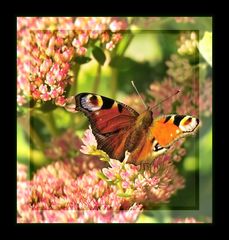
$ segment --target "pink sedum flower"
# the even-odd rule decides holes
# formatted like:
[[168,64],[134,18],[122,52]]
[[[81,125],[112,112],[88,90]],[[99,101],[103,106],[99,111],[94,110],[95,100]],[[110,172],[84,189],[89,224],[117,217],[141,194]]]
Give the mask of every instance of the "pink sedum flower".
[[106,44],[106,49],[109,49],[107,50],[112,51],[114,49],[115,45],[113,41],[111,41]]
[[[111,52],[121,39],[121,34],[117,32],[126,27],[126,20],[117,18],[105,17],[24,17],[18,17],[17,21],[17,101],[19,106],[21,106],[31,99],[45,101],[53,100],[56,105],[64,106],[65,91],[66,87],[72,83],[71,67],[70,62],[77,56],[85,56],[88,51],[88,43],[90,39],[93,41],[98,40],[105,44],[109,39],[113,39],[108,48]],[[58,89],[62,88],[57,94],[53,94],[53,89]],[[39,77],[39,83],[37,80]]]
[[90,128],[86,130],[82,139],[82,141],[84,145],[82,145],[80,151],[85,154],[89,154],[95,150],[96,148],[97,150],[97,142],[94,135],[93,135],[91,127],[88,127]]
[[98,178],[97,174],[98,170],[94,169],[80,176],[76,177],[74,169],[70,167],[70,163],[65,162],[63,166],[60,161],[43,168],[36,173],[31,181],[18,182],[18,190],[17,192],[18,200],[17,204],[18,208],[18,222],[50,222],[70,222],[83,223],[88,222],[101,223],[124,222],[135,222],[143,207],[139,204],[127,204],[125,199],[117,196],[116,189],[109,185],[104,181]]

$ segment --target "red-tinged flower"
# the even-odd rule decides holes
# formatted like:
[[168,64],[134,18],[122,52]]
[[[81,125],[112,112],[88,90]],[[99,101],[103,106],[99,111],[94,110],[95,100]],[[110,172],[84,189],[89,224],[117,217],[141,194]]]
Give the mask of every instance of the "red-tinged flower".
[[38,100],[39,99],[41,94],[40,94],[39,90],[35,89],[32,94],[33,99]]
[[81,46],[87,44],[87,43],[89,39],[89,37],[87,33],[86,32],[82,32],[82,33],[78,35],[78,38],[81,44]]
[[84,56],[86,54],[87,50],[85,47],[80,47],[76,49],[77,54],[80,56]]
[[117,34],[113,34],[112,38],[112,42],[115,44],[116,44],[122,39],[122,35],[119,33],[115,33]]
[[112,51],[114,49],[115,45],[113,41],[109,41],[111,42],[106,43],[106,49],[109,49],[107,50]]
[[47,101],[51,100],[51,97],[49,93],[47,92],[44,93],[40,95],[41,100],[46,101]]
[[41,65],[40,66],[40,72],[43,76],[48,72],[52,65],[52,60],[50,59],[45,59]]
[[64,107],[66,103],[66,99],[62,96],[60,96],[55,99],[55,104],[58,106]]
[[104,32],[103,34],[102,32],[100,39],[101,37],[101,42],[104,43],[109,41],[110,39],[109,33],[108,32]]
[[80,40],[76,38],[74,38],[72,42],[72,45],[76,48],[78,48],[82,46],[82,44]]
[[114,20],[110,23],[109,27],[112,32],[117,32],[121,30],[125,30],[127,26],[125,22],[116,20]]
[[97,39],[99,35],[99,31],[95,30],[91,30],[89,35],[91,39]]

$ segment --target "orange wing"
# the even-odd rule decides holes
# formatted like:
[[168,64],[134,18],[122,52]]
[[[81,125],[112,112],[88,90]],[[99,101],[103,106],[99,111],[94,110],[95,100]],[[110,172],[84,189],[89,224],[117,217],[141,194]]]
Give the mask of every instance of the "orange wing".
[[191,116],[185,115],[178,115],[174,114],[172,115],[162,116],[154,120],[153,124],[150,128],[150,130],[152,134],[158,143],[161,147],[169,147],[172,143],[178,139],[187,135],[193,134],[197,128],[199,124],[199,119],[196,118]]

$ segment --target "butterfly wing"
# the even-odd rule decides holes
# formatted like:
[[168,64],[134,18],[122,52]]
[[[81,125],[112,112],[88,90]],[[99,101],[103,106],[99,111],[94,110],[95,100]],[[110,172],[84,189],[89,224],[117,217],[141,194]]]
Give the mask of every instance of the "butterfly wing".
[[76,110],[82,111],[88,118],[92,127],[92,130],[100,134],[111,134],[127,127],[130,127],[134,121],[135,121],[139,114],[134,110],[128,106],[122,103],[116,101],[112,99],[102,96],[89,93],[82,93],[75,96]]
[[165,152],[174,142],[183,137],[194,134],[197,129],[199,125],[199,119],[192,116],[184,115],[179,115],[173,114],[171,115],[161,116],[154,120],[153,124],[150,128],[151,136],[153,137],[152,142],[153,149],[152,150],[152,154],[153,158]]
[[126,143],[127,139],[136,120],[139,115],[135,110],[124,104],[116,101],[112,99],[102,96],[90,93],[81,93],[76,95],[74,99],[74,110],[83,112],[88,118],[92,128],[93,133],[95,136],[98,143],[98,149],[102,149],[103,151],[107,152],[110,157],[121,160],[124,158]]

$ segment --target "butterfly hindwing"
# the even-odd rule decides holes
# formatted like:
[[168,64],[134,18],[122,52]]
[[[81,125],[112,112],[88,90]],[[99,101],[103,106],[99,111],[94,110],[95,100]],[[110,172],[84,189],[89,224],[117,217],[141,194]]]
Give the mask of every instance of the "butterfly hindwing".
[[162,147],[168,147],[175,141],[184,136],[193,134],[197,128],[199,124],[199,119],[196,118],[191,116],[185,115],[179,115],[173,114],[171,115],[161,116],[154,120],[153,124],[150,128],[152,134],[156,140],[158,144]]

